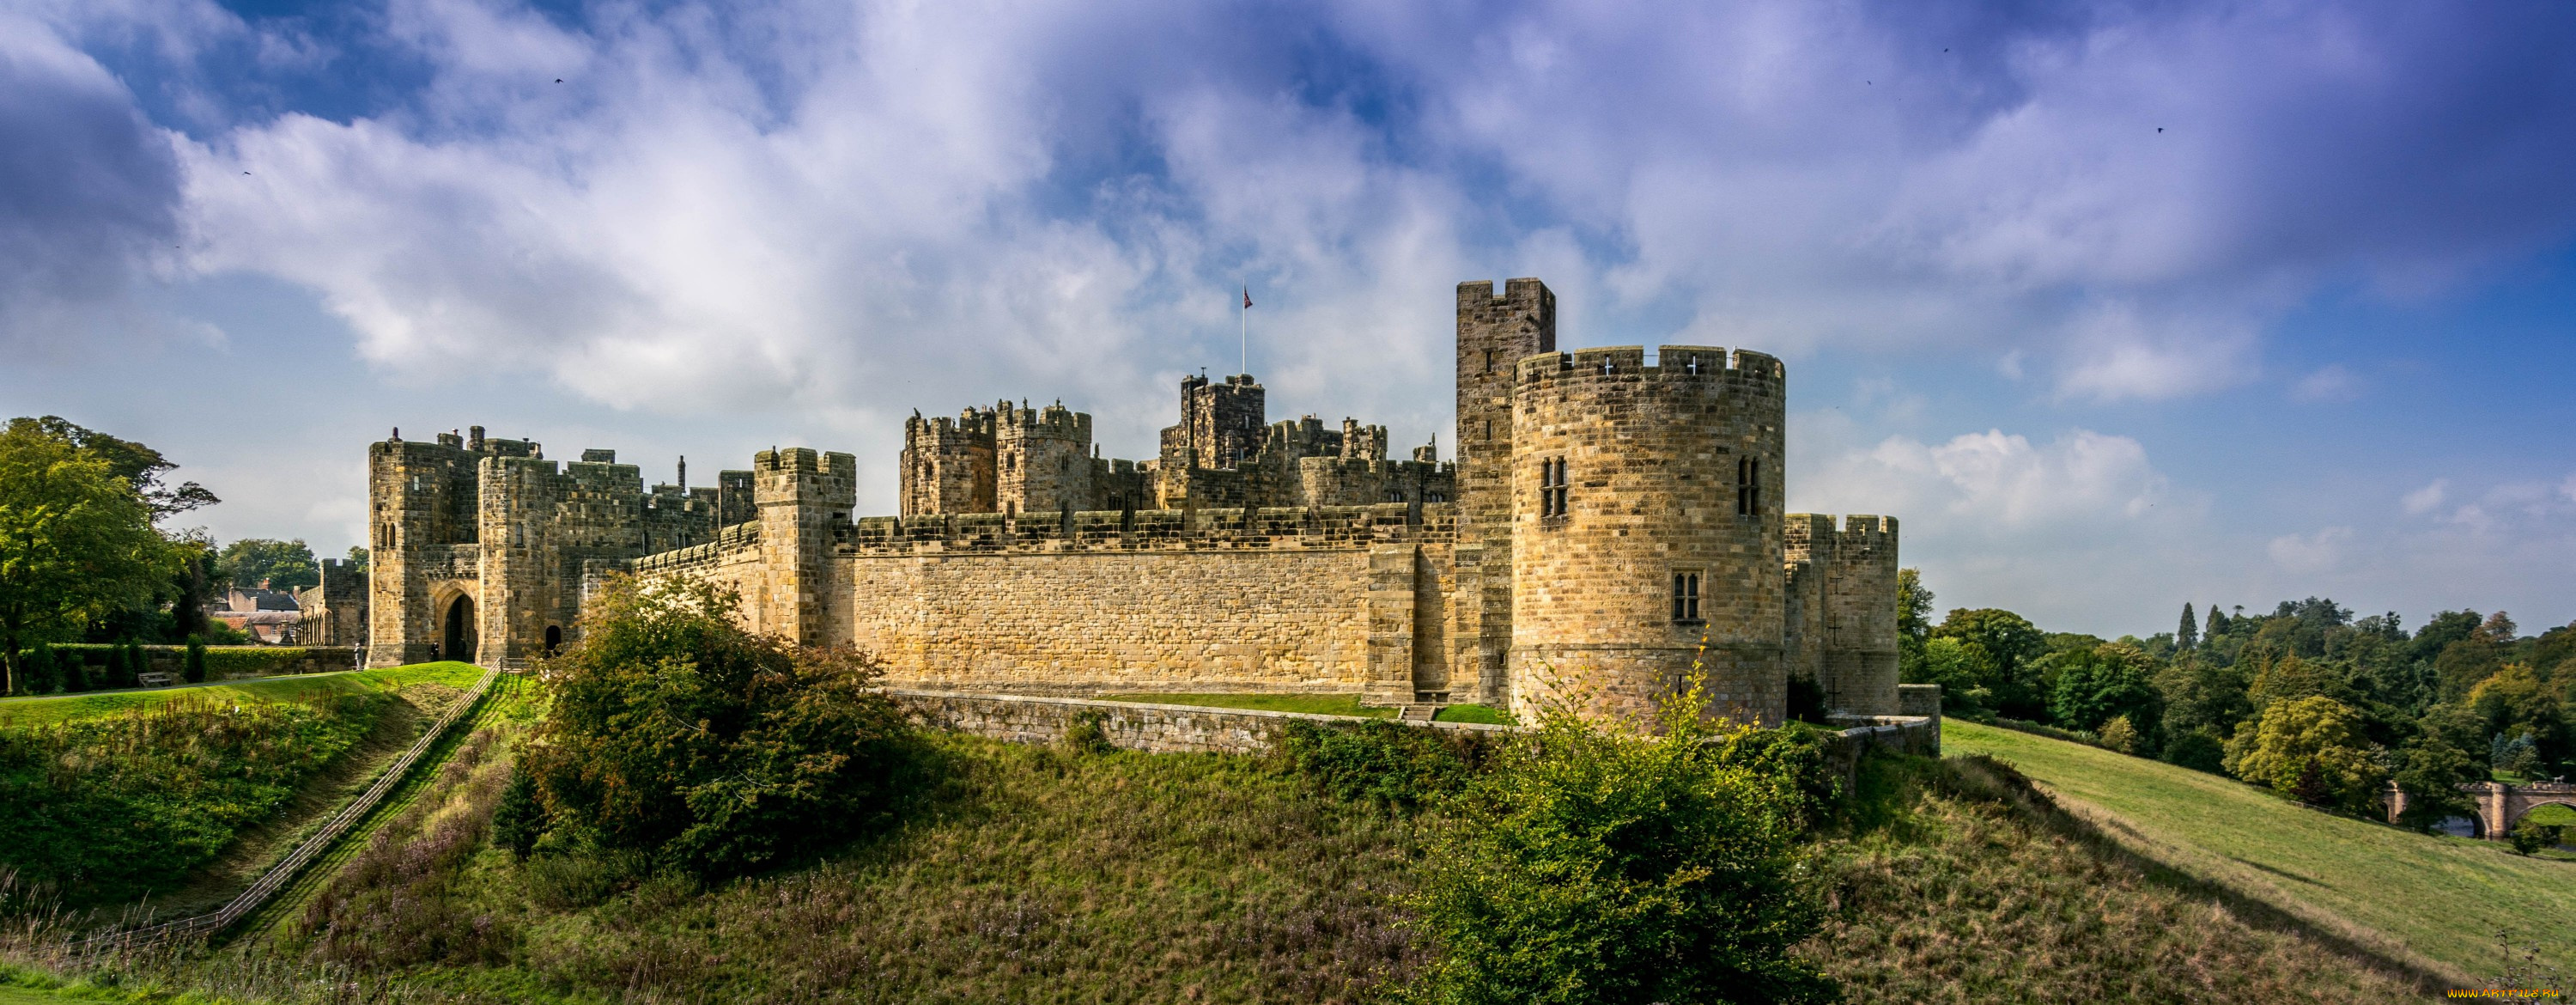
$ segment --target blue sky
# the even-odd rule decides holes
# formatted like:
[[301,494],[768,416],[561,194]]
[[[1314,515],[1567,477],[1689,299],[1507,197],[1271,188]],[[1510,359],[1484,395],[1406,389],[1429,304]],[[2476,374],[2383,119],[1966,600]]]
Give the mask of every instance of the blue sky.
[[1540,275],[1560,293],[1566,344],[1735,344],[1783,355],[1791,373],[1791,506],[1894,514],[1943,606],[2009,606],[2055,628],[2114,634],[2169,629],[2182,602],[2253,606],[2323,594],[2364,611],[2509,610],[2530,631],[2576,617],[2576,66],[2567,4],[1333,3],[544,3],[414,0],[348,4],[18,0],[0,5],[0,413],[61,415],[160,447],[228,501],[200,515],[217,537],[302,536],[332,554],[361,538],[364,442],[473,425],[545,442],[552,457],[609,446],[659,480],[686,453],[704,481],[774,443],[857,452],[865,509],[891,511],[901,417],[1011,397],[1091,410],[1110,455],[1148,456],[1183,374],[1234,368],[1236,285],[1253,286],[1252,363],[1280,416],[1384,422],[1402,444],[1450,438],[1450,290],[1458,280]]

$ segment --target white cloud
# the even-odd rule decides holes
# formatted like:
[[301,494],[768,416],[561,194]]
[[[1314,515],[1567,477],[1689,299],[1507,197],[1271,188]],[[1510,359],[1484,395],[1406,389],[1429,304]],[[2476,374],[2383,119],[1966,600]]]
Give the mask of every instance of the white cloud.
[[1871,448],[1828,463],[1818,494],[1860,506],[1874,493],[1919,513],[1928,510],[2002,530],[2144,517],[2168,497],[2169,481],[2148,462],[2143,446],[2134,439],[2077,429],[2037,447],[2027,437],[1998,430],[1961,435],[1936,445],[1901,436],[1888,438]]
[[2434,510],[2443,504],[2448,486],[2447,479],[2437,479],[2420,488],[2406,494],[2401,499],[2401,505],[2407,514],[2418,515]]
[[2291,396],[2294,400],[2307,403],[2343,402],[2358,399],[2364,385],[2359,376],[2340,364],[2330,364],[2301,378],[2291,386]]
[[2274,562],[2288,572],[2299,575],[2316,575],[2331,571],[2342,562],[2346,546],[2354,536],[2352,528],[2338,526],[2324,528],[2309,534],[2293,534],[2274,538],[2267,544],[2267,552]]

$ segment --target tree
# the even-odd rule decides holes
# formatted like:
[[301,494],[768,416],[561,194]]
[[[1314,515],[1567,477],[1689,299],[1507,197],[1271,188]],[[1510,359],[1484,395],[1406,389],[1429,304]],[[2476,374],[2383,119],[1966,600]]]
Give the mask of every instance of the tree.
[[2180,620],[2175,637],[2177,650],[2188,651],[2196,646],[2198,637],[2198,627],[2193,605],[2187,601],[2181,613]]
[[1449,838],[1435,843],[1419,891],[1408,899],[1441,954],[1405,997],[1432,1003],[1795,1002],[1832,1000],[1836,989],[1813,964],[1789,952],[1819,927],[1823,913],[1804,887],[1795,785],[1724,757],[1727,744],[1701,716],[1697,681],[1660,716],[1661,734],[1648,738],[1592,723],[1567,710],[1545,710],[1535,731],[1514,740],[1497,765],[1451,804],[1460,815]]
[[1903,682],[1936,684],[1942,688],[1943,707],[1954,714],[1975,714],[1987,709],[1993,699],[1989,683],[1995,676],[1992,659],[1977,644],[1954,638],[1934,638],[1923,643],[1920,655],[1911,668],[1901,668]]
[[217,496],[193,481],[174,487],[163,485],[162,476],[179,466],[145,445],[81,427],[57,416],[11,419],[9,432],[21,431],[60,442],[105,461],[112,474],[125,480],[153,513],[153,520],[219,503]]
[[2097,731],[2114,718],[2124,718],[2133,729],[2152,733],[2156,723],[2161,696],[2150,679],[2154,663],[2137,647],[2122,643],[2105,643],[2089,651],[2061,654],[2050,709],[2058,725],[2080,730]]
[[319,583],[318,562],[304,540],[242,539],[225,546],[217,559],[218,574],[232,586],[247,588],[267,584],[271,589],[290,590],[309,588]]
[[155,510],[107,461],[47,432],[34,420],[14,420],[0,435],[0,653],[14,675],[18,652],[31,642],[70,630],[113,609],[143,605],[171,575],[173,554],[153,525]]
[[346,559],[354,568],[356,572],[365,573],[370,569],[370,555],[368,549],[363,546],[351,546],[346,553]]
[[2044,715],[2048,697],[2033,672],[2036,660],[2046,652],[2046,636],[2028,620],[2012,612],[1998,609],[1953,609],[1932,633],[1935,638],[1954,638],[1974,644],[1992,660],[1993,675],[1987,683],[2001,712],[2013,717],[2036,719]]
[[1917,683],[1924,642],[1928,639],[1931,627],[1929,616],[1936,595],[1922,584],[1919,569],[1905,568],[1899,570],[1897,583],[1898,645],[1900,680]]
[[2238,778],[2286,792],[2295,792],[2312,764],[2329,803],[2355,812],[2368,810],[2389,776],[2380,762],[2379,751],[2362,735],[2362,715],[2346,704],[2321,695],[2274,703],[2262,712],[2253,730],[2240,731],[2228,744],[2227,770]]
[[802,650],[738,627],[735,595],[693,580],[644,581],[612,576],[584,614],[580,641],[549,663],[550,710],[521,755],[549,819],[575,828],[576,837],[653,854],[667,864],[709,876],[746,872],[831,841],[890,812],[895,773],[907,759],[909,730],[903,715],[874,685],[883,664],[855,651]]
[[2206,641],[2214,641],[2228,633],[2230,628],[2226,617],[2217,605],[2213,605],[2208,611],[2206,629],[2202,637]]
[[206,646],[202,640],[192,638],[187,644],[183,673],[184,679],[190,683],[203,683],[207,677],[206,655]]
[[2431,834],[2446,819],[2472,816],[2476,811],[2469,797],[2456,786],[2486,780],[2486,769],[2463,751],[2430,737],[2413,741],[2401,750],[2399,767],[2391,781],[2405,796],[2405,809],[2399,814],[2397,823]]

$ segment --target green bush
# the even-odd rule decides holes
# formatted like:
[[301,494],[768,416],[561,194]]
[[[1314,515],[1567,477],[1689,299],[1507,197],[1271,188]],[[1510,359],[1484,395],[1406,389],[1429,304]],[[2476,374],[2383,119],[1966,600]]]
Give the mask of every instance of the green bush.
[[190,683],[203,683],[207,678],[207,649],[202,640],[191,639],[187,646],[183,670],[184,679]]
[[515,858],[523,861],[531,854],[550,823],[539,794],[536,779],[528,773],[514,769],[508,787],[503,793],[493,819],[493,843],[512,852]]
[[230,704],[184,697],[136,710],[43,727],[0,729],[0,807],[6,807],[8,841],[0,841],[0,864],[30,881],[54,884],[73,905],[125,899],[175,885],[222,850],[242,828],[264,821],[291,798],[297,785],[369,732],[386,701],[378,695],[353,695],[308,702]]
[[1289,770],[1310,780],[1318,789],[1335,798],[1373,803],[1395,809],[1413,810],[1460,790],[1487,759],[1484,734],[1456,733],[1375,720],[1346,723],[1321,723],[1299,720],[1284,725],[1278,753]]
[[1778,729],[1738,730],[1715,743],[1715,762],[1723,766],[1744,769],[1773,790],[1778,800],[1791,810],[1799,827],[1810,828],[1822,823],[1846,798],[1844,782],[1827,757],[1834,731],[1801,723],[1792,723]]
[[1104,727],[1107,717],[1099,711],[1085,711],[1076,715],[1059,738],[1058,747],[1076,756],[1109,752],[1116,749],[1108,737]]
[[1798,759],[1799,740],[1742,742],[1740,735],[1714,735],[1699,714],[1703,693],[1696,683],[1661,716],[1662,735],[1649,738],[1614,732],[1562,710],[1543,713],[1538,728],[1515,739],[1496,765],[1446,804],[1458,812],[1453,831],[1434,844],[1420,890],[1407,900],[1440,953],[1406,998],[1436,1003],[1801,1002],[1832,1000],[1837,990],[1815,967],[1788,952],[1818,929],[1824,914],[1809,892],[1798,801],[1778,777],[1727,760],[1730,742],[1741,760]]
[[548,664],[549,711],[521,757],[552,820],[608,848],[648,851],[668,864],[704,875],[746,872],[838,839],[890,812],[898,772],[910,753],[908,723],[892,701],[873,687],[883,664],[857,651],[800,650],[741,628],[735,620],[737,596],[694,581],[641,582],[621,575],[604,587],[585,613],[581,640]]
[[86,662],[77,651],[57,650],[55,656],[57,673],[62,681],[64,692],[81,693],[91,690],[91,682],[87,669]]
[[2518,854],[2532,855],[2556,845],[2561,841],[2561,828],[2527,823],[2508,832],[2507,837],[2513,850]]
[[20,654],[18,677],[23,693],[33,695],[51,694],[61,689],[61,675],[56,665],[53,650],[43,643],[39,643]]

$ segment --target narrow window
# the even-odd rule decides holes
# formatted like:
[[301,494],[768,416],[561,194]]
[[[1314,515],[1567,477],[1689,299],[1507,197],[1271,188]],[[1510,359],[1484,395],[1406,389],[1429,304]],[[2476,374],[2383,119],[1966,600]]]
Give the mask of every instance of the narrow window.
[[1493,350],[1488,349],[1484,351],[1484,372],[1489,373],[1493,371]]
[[1483,422],[1483,438],[1486,440],[1492,440],[1492,421],[1488,419]]
[[1738,464],[1738,484],[1737,503],[1739,516],[1757,516],[1760,511],[1760,471],[1758,459],[1741,458]]
[[1677,622],[1695,622],[1701,620],[1700,609],[1700,584],[1701,574],[1695,570],[1676,570],[1672,576],[1672,605],[1673,619]]
[[1545,517],[1564,517],[1568,511],[1568,500],[1566,462],[1561,458],[1542,459],[1540,491],[1541,515]]

